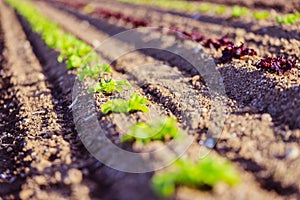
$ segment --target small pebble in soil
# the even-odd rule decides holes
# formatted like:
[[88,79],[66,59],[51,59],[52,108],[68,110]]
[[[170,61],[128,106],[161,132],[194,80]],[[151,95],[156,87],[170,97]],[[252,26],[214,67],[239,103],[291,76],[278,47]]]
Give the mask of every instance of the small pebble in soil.
[[175,97],[179,98],[180,96],[181,98],[181,94],[178,92],[174,92]]
[[20,193],[19,195],[21,199],[28,199],[34,194],[34,190],[30,189],[23,189]]
[[261,119],[262,121],[271,122],[272,121],[272,117],[269,115],[271,114],[265,113],[263,115],[262,113]]
[[192,14],[192,18],[195,20],[197,20],[201,18],[201,15],[197,13],[193,15]]
[[189,102],[187,102],[191,105],[195,105],[193,104],[195,103],[193,99],[189,99]]
[[285,154],[285,158],[293,160],[291,159],[295,159],[298,158],[299,154],[300,153],[298,148],[294,146],[293,146],[287,150]]
[[215,145],[215,140],[212,138],[207,138],[209,139],[205,139],[207,140],[203,142],[201,140],[199,143],[200,145],[204,145],[204,146],[212,149]]
[[184,110],[188,109],[188,107],[186,103],[182,102],[180,104],[181,109]]
[[206,108],[201,108],[203,109],[199,109],[198,112],[201,116],[202,115],[208,112],[208,109]]
[[198,127],[200,120],[199,114],[195,112],[191,112],[189,118],[190,116],[189,122],[190,120],[190,127],[193,129],[199,128]]
[[235,133],[233,133],[229,136],[233,137],[237,137],[237,134]]
[[82,175],[81,171],[80,171],[77,169],[73,168],[73,169],[68,170],[67,175],[64,179],[64,183],[68,185],[73,184],[77,184],[81,182],[82,180]]
[[6,179],[6,175],[4,174],[0,174],[0,179]]
[[13,148],[12,147],[8,147],[7,150],[8,153],[13,151]]
[[27,125],[29,121],[29,119],[25,118],[22,120],[22,124],[25,125]]

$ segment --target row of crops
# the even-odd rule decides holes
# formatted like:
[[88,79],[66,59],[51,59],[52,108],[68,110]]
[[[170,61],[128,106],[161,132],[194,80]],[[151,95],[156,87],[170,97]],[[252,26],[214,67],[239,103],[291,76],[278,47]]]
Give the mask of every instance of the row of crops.
[[[67,69],[76,74],[79,80],[84,82],[89,79],[96,79],[96,84],[88,89],[88,93],[97,92],[105,96],[109,96],[115,93],[118,93],[131,86],[128,80],[115,80],[110,78],[113,70],[107,63],[101,63],[101,59],[91,46],[82,41],[71,34],[66,32],[57,24],[46,17],[35,8],[34,5],[28,2],[15,0],[6,0],[7,3],[14,8],[29,22],[34,32],[38,33],[50,49],[60,52],[57,60],[66,64]],[[192,187],[199,187],[203,185],[213,186],[219,182],[224,182],[230,185],[236,185],[240,179],[238,174],[230,162],[216,157],[207,157],[195,163],[186,159],[179,160],[170,168],[173,170],[167,170],[162,173],[155,174],[152,179],[152,185],[157,194],[164,196],[168,196],[173,194],[177,185],[186,185]],[[135,124],[129,129],[129,133],[121,138],[121,142],[135,141],[144,144],[156,140],[160,140],[165,141],[166,137],[180,140],[182,136],[181,130],[177,126],[177,121],[171,118],[166,118],[149,123],[144,122]],[[103,114],[118,113],[149,112],[148,101],[137,93],[133,93],[130,99],[113,99],[107,102],[102,106],[101,111]],[[237,47],[230,43],[226,48],[231,48],[236,52],[238,47],[244,52],[252,52],[242,46]],[[132,19],[127,21],[137,23],[137,21]],[[158,132],[152,132],[156,130],[161,130]],[[174,31],[175,34],[180,31]],[[191,39],[192,35],[187,38]]]
[[[245,57],[249,57],[258,55],[256,50],[251,48],[246,47],[244,43],[239,44],[235,44],[226,35],[222,37],[216,39],[208,37],[204,35],[197,31],[190,32],[186,30],[176,27],[167,27],[161,24],[157,30],[163,30],[163,28],[169,29],[167,35],[174,35],[179,41],[190,40],[200,44],[204,47],[214,50],[222,49],[222,56],[218,60],[222,63],[230,62],[233,59],[244,59]],[[60,4],[77,10],[93,16],[95,15],[100,17],[104,19],[112,19],[120,20],[135,27],[151,26],[152,22],[149,20],[141,19],[123,14],[124,13],[112,11],[105,9],[93,6],[92,4],[73,1],[72,2],[57,0],[48,0],[51,2],[55,2]],[[296,60],[297,59],[278,55],[280,56],[274,57],[270,57],[270,56],[262,58],[256,57],[257,61],[253,64],[259,68],[264,69],[273,73],[276,72],[280,74],[285,74],[289,73],[291,69],[296,67]],[[166,7],[170,5],[179,5],[183,2],[185,5],[189,5],[192,3],[184,1],[179,1],[179,4],[175,4],[168,1],[163,1],[156,6]],[[148,5],[147,0],[146,2],[140,1],[138,2],[144,5]],[[183,6],[178,6],[182,11]],[[296,13],[295,16],[299,16],[299,13]],[[132,1],[132,3],[137,3],[136,1]]]
[[300,12],[291,13],[283,15],[277,15],[274,17],[270,12],[266,10],[256,11],[251,12],[247,7],[243,7],[236,5],[232,7],[210,3],[204,2],[197,5],[187,1],[176,1],[176,3],[171,0],[157,0],[153,1],[143,0],[119,0],[119,1],[128,3],[132,3],[140,5],[147,5],[156,6],[161,8],[172,9],[180,11],[191,12],[208,13],[210,12],[217,15],[224,16],[229,16],[235,18],[239,18],[244,17],[251,18],[257,20],[265,20],[274,18],[276,22],[280,24],[293,24],[300,20]]

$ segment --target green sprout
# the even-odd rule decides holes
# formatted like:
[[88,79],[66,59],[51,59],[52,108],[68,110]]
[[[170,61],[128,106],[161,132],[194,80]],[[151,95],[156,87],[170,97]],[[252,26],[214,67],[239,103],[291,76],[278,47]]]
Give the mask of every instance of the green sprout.
[[291,24],[291,25],[298,21],[300,18],[300,12],[294,14],[290,14],[292,13],[284,15],[283,17],[277,16],[276,19],[277,23],[284,24]]
[[239,17],[246,15],[249,11],[246,7],[242,7],[235,5],[234,7],[233,5],[232,12],[232,17],[238,18]]
[[101,110],[103,114],[106,114],[110,112],[121,113],[128,113],[133,111],[137,111],[148,112],[149,110],[146,104],[148,104],[148,101],[144,98],[135,93],[134,93],[130,96],[132,97],[128,100],[125,100],[120,98],[116,99],[113,99],[107,102],[102,106]]
[[267,19],[270,15],[271,14],[267,11],[263,11],[259,12],[255,12],[253,13],[253,17],[258,20],[260,20]]
[[111,73],[111,67],[107,64],[97,64],[90,66],[86,65],[82,67],[82,69],[77,72],[78,76],[78,79],[81,81],[85,80],[88,77],[95,79],[99,78],[102,72],[103,73]]
[[229,185],[237,185],[240,181],[239,175],[230,162],[223,159],[208,156],[201,160],[196,163],[190,160],[179,160],[174,163],[170,168],[170,170],[155,175],[152,179],[152,187],[157,194],[162,197],[169,197],[175,192],[176,186],[184,185],[190,187],[199,188],[202,186],[209,186],[213,187],[215,185],[219,182],[223,182]]
[[201,12],[207,12],[212,9],[212,4],[210,3],[201,3],[198,8],[198,11]]
[[215,13],[221,15],[219,14],[224,14],[226,12],[227,8],[226,6],[222,5],[221,5],[217,7],[216,6]]
[[77,68],[81,67],[82,64],[82,60],[78,55],[74,54],[68,57],[66,62],[67,64],[67,69],[70,70],[74,68]]
[[163,141],[167,139],[176,138],[178,137],[182,134],[176,125],[177,121],[173,118],[167,117],[167,118],[154,121],[150,123],[145,123],[143,122],[137,123],[131,126],[127,135],[126,135],[121,138],[121,142],[132,141],[136,141],[144,144],[149,142],[151,141],[158,140]]
[[131,87],[130,83],[126,80],[113,80],[111,79],[107,81],[103,80],[105,79],[100,79],[100,82],[97,82],[94,86],[94,87],[88,89],[88,93],[98,92],[102,92],[105,94],[110,94],[116,91],[117,92],[121,92],[123,91],[125,87]]

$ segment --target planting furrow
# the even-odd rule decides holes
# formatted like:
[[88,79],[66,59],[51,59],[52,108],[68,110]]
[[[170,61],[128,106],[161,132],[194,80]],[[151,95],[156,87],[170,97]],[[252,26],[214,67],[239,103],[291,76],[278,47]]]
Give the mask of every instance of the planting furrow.
[[[45,12],[43,12],[48,14],[48,16],[51,16],[51,18],[59,19],[59,12],[57,11],[52,11],[52,15],[50,11],[49,12],[49,13],[46,11],[45,11],[47,9],[45,8],[43,9],[46,9],[44,10]],[[80,35],[81,38],[87,41],[89,40],[93,40],[91,38],[87,38],[85,39],[83,35],[84,34],[81,34],[80,33],[89,33],[90,32],[86,30],[84,31],[76,31],[73,29],[72,32],[77,33],[75,32],[80,32],[76,34],[78,34],[79,37],[79,35],[80,34]],[[64,28],[65,28],[70,31],[72,28],[72,27],[66,25],[68,24],[64,24]],[[73,23],[74,21],[75,20],[71,18],[67,18],[70,16],[64,15],[63,14],[63,18],[68,19],[72,19]],[[99,31],[98,34],[93,34],[93,32],[90,33],[94,35],[98,35],[99,38],[100,36],[99,37],[100,33]],[[121,68],[124,70],[126,69]],[[52,9],[50,9],[48,8],[50,10]],[[76,27],[78,27],[77,25]],[[76,29],[78,30],[78,28]]]
[[[21,158],[26,156],[18,153],[22,150],[25,141],[21,138],[25,130],[21,131],[19,127],[15,125],[24,119],[18,117],[20,110],[20,105],[18,100],[16,96],[16,92],[11,77],[12,77],[7,68],[5,68],[6,62],[4,52],[5,48],[4,43],[4,39],[3,30],[0,22],[0,71],[1,75],[0,84],[0,102],[1,106],[0,111],[0,128],[1,134],[0,139],[1,143],[0,152],[0,157],[1,161],[0,168],[1,179],[0,186],[0,195],[5,196],[10,193],[12,193],[19,190],[21,185],[24,181],[24,177],[20,175],[14,175],[13,171],[18,168],[19,170],[24,172],[26,166],[27,168],[27,163],[23,163],[23,164],[15,162],[15,157]],[[14,183],[13,187],[10,183]],[[0,21],[1,23],[1,16]]]
[[[6,169],[5,174],[1,177],[3,188],[1,185],[1,197],[9,199],[27,199],[31,198],[42,199],[48,198],[53,199],[63,198],[65,194],[78,198],[78,191],[80,191],[80,196],[86,198],[88,194],[83,191],[87,191],[86,187],[81,182],[82,173],[72,163],[72,151],[74,147],[70,147],[70,143],[75,140],[73,135],[73,131],[69,124],[71,121],[65,118],[64,99],[60,96],[53,97],[53,86],[48,81],[41,66],[33,53],[30,45],[12,9],[3,4],[1,0],[0,4],[1,22],[4,31],[5,51],[4,63],[3,67],[11,76],[11,82],[13,89],[11,92],[15,97],[20,108],[13,124],[8,126],[14,129],[9,133],[2,132],[5,136],[9,138],[10,148],[5,154],[12,156],[16,165],[12,165],[13,168],[1,168],[1,170]],[[10,177],[9,182],[5,183],[4,176]],[[10,103],[11,110],[13,110],[14,103]]]
[[[227,124],[228,127],[233,126],[236,118],[240,121],[255,121],[262,130],[267,131],[259,134],[259,139],[254,140],[253,131],[253,126],[251,123],[243,125],[245,137],[242,141],[243,148],[237,147],[238,154],[231,154],[232,145],[235,145],[235,140],[240,141],[235,138],[226,139],[217,146],[219,152],[242,165],[247,170],[254,172],[261,172],[255,174],[256,178],[263,188],[277,191],[280,195],[296,197],[298,192],[297,188],[299,184],[297,178],[292,181],[290,177],[284,177],[286,170],[292,170],[291,174],[298,174],[295,168],[289,168],[290,162],[296,165],[298,161],[294,157],[290,158],[290,152],[295,152],[298,157],[299,146],[297,142],[299,138],[299,121],[296,110],[300,107],[297,98],[290,102],[286,102],[285,97],[293,97],[298,95],[299,82],[297,80],[299,72],[296,68],[287,76],[280,76],[262,72],[257,70],[252,64],[244,61],[235,61],[228,65],[220,66],[220,70],[224,78],[224,80],[229,97],[235,100],[238,104],[240,108],[238,116],[232,115]],[[265,149],[261,154],[247,153],[247,149],[250,144],[257,145],[257,149]],[[273,150],[273,146],[279,146],[282,145],[281,156]],[[228,134],[236,134],[229,132],[235,131],[228,128],[223,135],[228,138]],[[265,164],[280,162],[282,166],[280,169],[272,164]],[[286,143],[277,142],[275,138],[282,138]],[[285,131],[289,131],[287,136]]]

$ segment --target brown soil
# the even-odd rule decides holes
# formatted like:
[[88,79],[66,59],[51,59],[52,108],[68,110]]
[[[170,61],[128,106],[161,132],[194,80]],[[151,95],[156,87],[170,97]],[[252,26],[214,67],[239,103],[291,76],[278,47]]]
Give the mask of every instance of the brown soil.
[[[72,112],[67,108],[71,103],[71,91],[74,80],[74,72],[66,71],[65,66],[57,62],[57,52],[49,50],[38,35],[31,31],[27,22],[21,17],[17,17],[11,9],[0,3],[1,15],[0,48],[1,60],[0,100],[5,106],[1,110],[1,141],[0,158],[4,160],[0,165],[0,194],[5,199],[31,198],[40,199],[48,198],[53,199],[158,199],[148,185],[153,173],[139,174],[131,174],[118,171],[105,166],[90,156],[79,140],[73,123]],[[284,30],[269,35],[269,29],[260,32],[264,26],[243,24],[241,29],[234,26],[235,21],[224,24],[213,21],[197,20],[155,9],[153,10],[140,9],[135,16],[150,17],[154,26],[162,23],[166,26],[174,25],[190,29],[197,28],[204,34],[219,37],[227,33],[237,42],[244,40],[254,48],[259,49],[259,57],[247,60],[235,60],[229,64],[219,64],[218,68],[223,77],[227,96],[228,110],[231,114],[226,121],[222,135],[212,153],[232,160],[237,167],[242,178],[242,182],[237,188],[230,188],[222,184],[218,185],[211,191],[203,191],[182,187],[177,190],[174,199],[270,199],[298,199],[300,191],[299,154],[300,150],[299,85],[299,69],[293,69],[288,76],[281,76],[257,69],[253,64],[258,58],[271,53],[278,54],[282,49],[290,55],[300,56],[299,36]],[[173,115],[180,119],[184,108],[176,94],[184,90],[193,94],[198,103],[191,106],[201,109],[209,110],[209,95],[204,81],[181,60],[176,59],[171,55],[148,50],[130,53],[121,57],[113,63],[115,78],[124,77],[128,79],[141,94],[147,97],[158,112],[164,115]],[[56,21],[66,30],[92,45],[120,32],[132,28],[126,24],[114,21],[107,21],[81,14],[76,11],[49,7],[42,3],[35,3],[50,18]],[[130,121],[134,122],[146,118],[144,114],[102,116],[99,112],[99,121],[101,126],[107,129],[110,139],[119,145],[119,137],[122,131],[116,125],[123,125]],[[198,135],[200,143],[204,141],[210,113],[205,113],[193,123],[195,128],[189,133]],[[132,5],[106,2],[100,6],[128,14],[133,13],[136,7]],[[155,73],[155,66],[148,71],[136,67],[148,62],[166,66],[159,73]],[[98,50],[103,60],[110,61],[112,55],[108,51]],[[196,157],[199,144],[194,144],[186,154]],[[99,107],[108,99],[101,95],[95,95]],[[126,49],[129,44],[125,41],[118,41],[121,48]],[[131,146],[123,147],[137,152],[141,147]],[[82,26],[82,20],[88,21],[92,26]],[[171,40],[173,37],[166,37],[161,40]],[[220,56],[220,52],[215,52],[214,57]],[[181,127],[187,122],[182,121]],[[252,32],[246,35],[246,31]],[[274,27],[279,30],[283,28]]]

